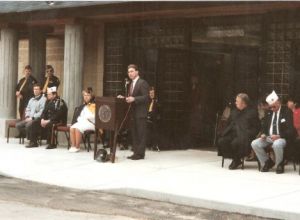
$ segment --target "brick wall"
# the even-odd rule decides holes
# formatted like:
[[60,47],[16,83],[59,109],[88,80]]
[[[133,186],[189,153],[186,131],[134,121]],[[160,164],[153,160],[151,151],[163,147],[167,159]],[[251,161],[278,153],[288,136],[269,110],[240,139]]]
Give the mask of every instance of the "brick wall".
[[28,51],[29,44],[29,40],[25,39],[21,39],[20,41],[19,39],[19,54],[18,71],[18,80],[23,77],[23,71],[25,66],[28,65],[29,59],[29,49]]
[[46,42],[46,64],[48,65],[52,65],[54,69],[55,73],[54,74],[59,78],[61,82],[58,92],[62,95],[63,87],[64,59],[64,39],[62,38],[48,38]]
[[83,88],[89,87],[93,87],[94,93],[98,96],[102,96],[103,92],[103,65],[104,53],[104,26],[100,25],[95,27],[86,27],[85,32],[84,66],[83,75]]

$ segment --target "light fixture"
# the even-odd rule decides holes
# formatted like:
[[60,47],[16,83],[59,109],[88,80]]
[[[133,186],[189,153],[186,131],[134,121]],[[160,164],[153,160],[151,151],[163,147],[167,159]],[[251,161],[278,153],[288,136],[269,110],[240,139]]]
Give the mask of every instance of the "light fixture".
[[56,3],[53,1],[46,1],[46,3],[48,6],[52,6]]

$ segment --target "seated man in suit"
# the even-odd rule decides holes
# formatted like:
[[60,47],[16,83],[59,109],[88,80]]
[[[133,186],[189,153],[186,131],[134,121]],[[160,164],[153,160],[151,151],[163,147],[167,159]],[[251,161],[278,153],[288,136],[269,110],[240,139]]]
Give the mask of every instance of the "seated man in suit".
[[[293,141],[295,135],[295,131],[293,127],[293,123],[292,112],[286,107],[281,105],[279,98],[274,90],[266,99],[270,107],[271,111],[269,111],[265,117],[265,122],[262,128],[262,132],[261,136],[252,142],[251,145],[257,156],[262,167],[261,172],[268,172],[276,163],[276,173],[280,174],[284,172],[284,159],[283,157],[284,153],[284,149],[289,141]],[[275,155],[275,163],[268,155],[264,149],[269,146],[271,145],[274,151]]]
[[233,158],[232,162],[229,167],[229,169],[237,169],[242,163],[241,159],[250,153],[250,144],[253,139],[258,132],[259,128],[259,123],[258,114],[256,109],[250,106],[250,100],[247,94],[243,93],[239,93],[236,98],[236,108],[231,110],[227,125],[218,141],[219,155],[228,158]]

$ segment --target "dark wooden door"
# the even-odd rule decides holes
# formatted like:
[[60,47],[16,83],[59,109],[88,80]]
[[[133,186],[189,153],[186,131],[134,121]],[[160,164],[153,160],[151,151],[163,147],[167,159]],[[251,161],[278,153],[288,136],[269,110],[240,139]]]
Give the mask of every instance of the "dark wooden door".
[[189,80],[189,68],[190,54],[188,51],[176,49],[163,49],[159,51],[157,82],[159,99],[161,107],[161,118],[160,127],[161,145],[170,148],[182,148],[189,147],[187,143],[184,142],[187,130],[188,116],[188,96],[187,91]]
[[234,78],[235,94],[241,93],[242,92],[248,94],[251,100],[257,100],[259,97],[259,78],[260,74],[259,61],[259,53],[257,48],[243,47],[245,48],[236,48],[234,51],[235,60],[234,65]]

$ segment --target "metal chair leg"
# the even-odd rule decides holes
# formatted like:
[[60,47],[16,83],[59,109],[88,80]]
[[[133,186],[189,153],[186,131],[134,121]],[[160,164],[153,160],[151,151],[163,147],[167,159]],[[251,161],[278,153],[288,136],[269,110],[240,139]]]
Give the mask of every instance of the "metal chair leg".
[[244,168],[244,156],[242,159],[242,171]]
[[68,143],[68,150],[70,147],[70,138],[68,134],[68,132],[64,132]]
[[224,166],[224,157],[222,155],[222,169]]
[[10,127],[8,125],[7,132],[7,143],[9,143],[9,139]]
[[90,138],[90,134],[88,134],[86,138],[87,138],[88,146],[87,150],[89,153],[90,148],[91,150]]

